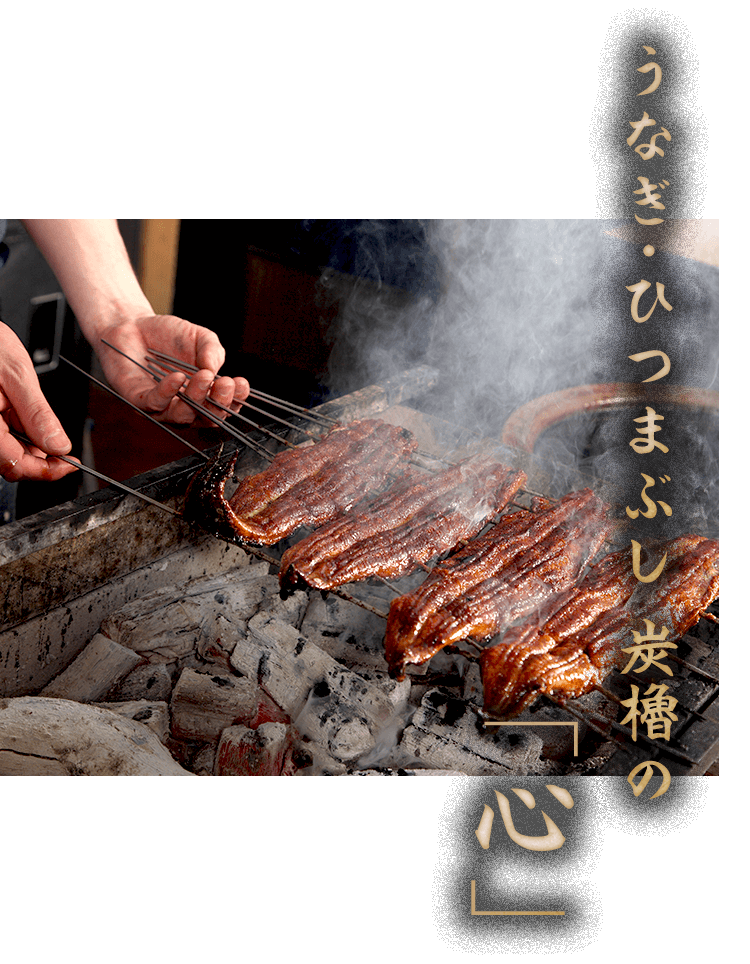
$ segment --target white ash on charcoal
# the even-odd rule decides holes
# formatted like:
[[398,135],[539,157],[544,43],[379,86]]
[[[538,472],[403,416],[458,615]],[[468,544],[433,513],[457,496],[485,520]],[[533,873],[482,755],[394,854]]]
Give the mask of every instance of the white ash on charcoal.
[[292,728],[287,724],[275,722],[263,723],[256,728],[234,725],[222,731],[214,762],[214,774],[221,776],[274,776],[291,775],[296,768],[293,761],[294,736]]
[[220,576],[199,580],[182,587],[166,587],[138,598],[104,620],[101,630],[104,635],[154,662],[170,662],[193,654],[202,641],[215,642],[230,623],[240,630],[249,618],[265,605],[278,607],[278,579],[268,574],[268,564],[260,563],[233,570]]
[[168,704],[163,701],[134,700],[122,702],[113,702],[93,704],[128,719],[141,723],[153,732],[162,743],[166,743],[170,730],[170,717]]
[[551,772],[549,765],[541,759],[543,741],[538,735],[525,731],[519,734],[491,733],[483,732],[478,716],[461,700],[436,689],[426,694],[410,725],[405,729],[401,743],[402,751],[411,754],[426,767],[458,770],[468,775],[481,776],[496,774],[535,774]]
[[[320,748],[304,740],[282,708],[258,684],[255,675],[244,676],[213,665],[205,667],[199,672],[191,668],[184,669],[173,692],[171,710],[173,740],[205,745],[195,753],[197,772],[212,773],[219,775],[268,775],[294,772],[332,774],[345,772],[343,767]],[[267,742],[255,742],[251,734],[271,723],[277,724],[290,734],[290,753],[283,769],[277,768]],[[224,642],[231,653],[243,639],[236,632],[234,638],[226,635]]]
[[172,675],[166,664],[160,663],[149,663],[137,666],[113,688],[107,692],[104,698],[108,702],[125,702],[139,700],[164,701],[168,703],[171,698],[173,683]]
[[345,775],[346,767],[328,754],[317,744],[302,737],[295,727],[288,723],[276,722],[266,722],[255,727],[233,726],[223,730],[214,758],[213,775],[225,776]]
[[213,744],[206,744],[193,753],[190,769],[195,775],[204,776],[214,776],[214,763],[216,752],[216,746]]
[[[540,700],[524,711],[515,719],[507,722],[511,725],[498,728],[508,733],[519,732],[531,732],[530,728],[522,726],[527,723],[534,723],[534,733],[542,739],[541,760],[557,761],[572,757],[575,746],[575,732],[572,719],[561,727],[558,707]],[[453,659],[461,680],[458,690],[463,701],[476,706],[481,706],[483,701],[483,690],[479,663],[454,654]],[[591,693],[589,699],[593,697],[592,705],[586,708],[596,710],[602,703],[609,704],[600,694]],[[577,723],[579,743],[587,731],[586,725]],[[495,727],[486,727],[489,733],[493,731]],[[543,723],[550,723],[546,726],[537,726]]]
[[[332,595],[325,596],[312,592],[300,629],[301,633],[339,662],[368,679],[371,672],[381,673],[381,685],[387,688],[393,682],[388,675],[388,667],[383,647],[384,623],[382,618],[356,604]],[[454,676],[456,657],[441,651],[427,663],[410,667],[412,686],[424,685],[423,693],[435,684],[428,682],[422,683],[422,678],[429,680],[435,675]],[[358,598],[382,612],[386,612],[396,593],[384,586],[356,586]],[[414,706],[418,705],[419,700],[413,700]],[[399,580],[399,586],[406,580]]]
[[[335,596],[299,591],[284,601],[280,598],[277,577],[261,562],[145,594],[106,617],[99,634],[72,665],[49,685],[52,692],[66,693],[148,733],[150,739],[160,739],[178,771],[204,775],[387,775],[557,773],[572,726],[516,730],[482,728],[478,713],[481,702],[481,681],[476,661],[446,650],[399,682],[389,676],[383,648],[385,621],[376,614]],[[395,594],[384,585],[369,584],[356,587],[359,596],[384,613]],[[529,719],[542,719],[546,711],[535,707]]]
[[391,768],[383,769],[373,769],[354,771],[353,776],[440,776],[463,777],[467,776],[463,771],[447,770],[404,768],[395,769]]
[[605,765],[618,751],[618,744],[614,742],[602,744],[592,753],[579,762],[577,761],[570,765],[566,770],[566,775],[594,775],[600,772]]
[[[332,595],[325,597],[317,593],[312,593],[299,631],[333,658],[354,671],[379,670],[387,675],[388,669],[383,647],[384,621],[378,616],[355,604]],[[386,600],[360,592],[360,596],[380,611],[387,612],[390,599],[395,598],[393,594]],[[299,591],[292,598],[302,595]]]
[[100,633],[96,635],[88,645],[70,665],[44,688],[40,695],[48,697],[56,697],[85,703],[97,701],[132,671],[142,661],[142,657],[131,649],[121,645]]
[[231,662],[235,669],[252,679],[257,679],[260,685],[290,717],[300,732],[322,745],[337,759],[350,762],[365,754],[375,746],[379,730],[390,723],[396,709],[386,693],[379,687],[343,666],[291,626],[274,617],[260,614],[248,622],[246,639],[239,642],[232,655]]
[[63,699],[39,697],[0,698],[0,775],[192,775],[177,763],[155,735],[141,723],[124,717],[106,709]]
[[255,680],[222,672],[209,672],[199,673],[192,669],[184,669],[173,691],[171,703],[172,734],[175,739],[199,742],[213,742],[218,740],[223,729],[239,721],[254,722],[258,709],[258,686]]

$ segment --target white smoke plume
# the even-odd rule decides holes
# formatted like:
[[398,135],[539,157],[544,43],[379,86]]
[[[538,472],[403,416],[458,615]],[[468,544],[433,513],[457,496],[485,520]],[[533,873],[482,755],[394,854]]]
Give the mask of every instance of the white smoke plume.
[[[321,282],[327,297],[341,302],[331,339],[330,386],[337,393],[380,382],[416,364],[428,364],[440,371],[440,386],[419,404],[425,411],[498,439],[511,412],[532,399],[572,386],[615,381],[639,381],[644,377],[627,357],[642,346],[629,347],[629,339],[646,333],[629,334],[629,295],[610,279],[629,270],[637,245],[610,235],[615,222],[601,220],[435,220],[402,223],[412,224],[412,243],[388,245],[393,222],[368,221],[366,231],[357,238],[359,271],[346,275],[327,270]],[[670,336],[682,359],[672,384],[718,389],[718,270],[674,255],[670,267],[679,278]],[[582,422],[541,443],[545,454],[560,462],[598,461],[604,453],[588,446],[592,432],[601,439],[607,435]]]

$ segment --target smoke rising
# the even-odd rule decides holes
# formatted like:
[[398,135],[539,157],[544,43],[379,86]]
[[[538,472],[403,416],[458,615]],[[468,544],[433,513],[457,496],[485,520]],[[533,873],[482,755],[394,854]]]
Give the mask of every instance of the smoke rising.
[[[602,253],[601,221],[555,221],[456,220],[424,222],[424,246],[421,252],[409,251],[417,278],[410,290],[393,288],[380,277],[373,281],[327,274],[322,280],[328,291],[341,300],[331,361],[331,388],[341,392],[403,371],[413,360],[432,365],[442,373],[440,396],[433,401],[437,412],[464,424],[499,424],[517,405],[554,389],[585,382],[593,372],[590,348],[595,319],[590,293],[592,268]],[[382,253],[390,222],[376,222],[383,226],[377,244]],[[396,249],[391,256],[404,257],[403,251]],[[581,345],[589,345],[589,351],[582,355]],[[368,237],[378,237],[371,225]]]
[[[428,364],[440,372],[439,387],[419,404],[429,414],[472,429],[484,437],[499,438],[509,414],[532,399],[573,386],[612,382],[638,383],[653,373],[629,360],[630,354],[659,347],[666,338],[673,370],[664,384],[718,389],[718,270],[663,250],[649,261],[649,276],[663,278],[675,309],[650,325],[635,325],[630,318],[630,297],[625,287],[645,277],[642,245],[611,235],[620,222],[600,220],[436,220],[413,222],[408,243],[402,233],[393,243],[391,221],[369,221],[355,239],[367,272],[342,273],[328,268],[320,282],[325,298],[339,301],[339,313],[331,331],[330,388],[337,394],[382,381],[417,364]],[[539,451],[561,463],[582,465],[608,478],[620,478],[617,460],[609,466],[608,457],[624,441],[611,429],[584,418],[541,440]],[[684,451],[693,437],[697,448],[706,449],[705,423],[679,444]],[[692,474],[686,493],[709,485]]]

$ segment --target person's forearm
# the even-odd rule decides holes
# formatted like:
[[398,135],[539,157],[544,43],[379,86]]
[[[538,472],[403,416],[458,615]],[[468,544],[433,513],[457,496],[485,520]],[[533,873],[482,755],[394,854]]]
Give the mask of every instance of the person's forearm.
[[101,329],[119,321],[129,321],[143,315],[152,315],[153,311],[133,272],[116,220],[23,220],[24,225],[55,273],[88,341],[96,347]]

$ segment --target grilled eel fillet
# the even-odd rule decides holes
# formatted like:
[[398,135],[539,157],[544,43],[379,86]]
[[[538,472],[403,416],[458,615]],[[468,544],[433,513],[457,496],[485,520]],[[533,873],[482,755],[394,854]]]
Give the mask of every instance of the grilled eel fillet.
[[465,460],[436,476],[412,472],[362,509],[330,522],[286,551],[281,560],[280,580],[282,592],[291,592],[301,584],[325,590],[375,575],[385,578],[397,578],[414,571],[422,564],[455,547],[458,542],[476,535],[488,521],[498,515],[526,480],[525,473],[509,469],[485,455]]
[[718,541],[684,535],[649,553],[655,564],[667,552],[667,567],[655,584],[640,584],[632,572],[632,549],[612,553],[591,569],[581,584],[556,599],[544,615],[508,630],[500,643],[483,651],[480,660],[484,692],[484,711],[494,716],[512,716],[522,711],[542,693],[572,699],[592,690],[615,666],[623,664],[622,647],[633,644],[632,630],[644,632],[644,618],[652,620],[658,633],[665,624],[669,631],[667,640],[679,639],[698,619],[702,611],[718,596]]
[[584,568],[597,553],[607,533],[605,514],[608,507],[589,490],[585,489],[568,495],[558,503],[537,514],[524,510],[502,517],[487,533],[470,541],[467,546],[437,565],[418,589],[394,600],[390,607],[385,640],[385,652],[391,675],[403,679],[405,664],[425,662],[445,646],[467,639],[481,640],[489,638],[557,593],[573,584]]
[[301,525],[316,526],[347,510],[370,493],[383,487],[392,477],[402,472],[407,458],[418,444],[410,432],[379,420],[363,420],[333,430],[315,444],[287,450],[276,456],[268,468],[243,480],[229,502],[224,495],[224,486],[236,463],[236,457],[222,470],[217,460],[200,470],[191,482],[186,498],[185,517],[217,535],[244,547],[274,544],[289,535]]

